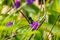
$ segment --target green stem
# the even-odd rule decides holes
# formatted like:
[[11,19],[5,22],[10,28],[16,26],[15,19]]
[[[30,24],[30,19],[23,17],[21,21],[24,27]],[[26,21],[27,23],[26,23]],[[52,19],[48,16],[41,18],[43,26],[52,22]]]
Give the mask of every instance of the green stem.
[[[56,23],[58,20],[60,16],[60,15],[58,15],[51,29],[49,33],[51,33],[53,29],[56,24]],[[48,34],[48,36],[49,36],[49,35]]]

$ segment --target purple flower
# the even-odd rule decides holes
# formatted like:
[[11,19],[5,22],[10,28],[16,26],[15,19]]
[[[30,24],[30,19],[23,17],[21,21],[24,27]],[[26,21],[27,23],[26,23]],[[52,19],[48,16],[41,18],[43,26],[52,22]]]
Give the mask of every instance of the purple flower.
[[21,7],[20,6],[20,1],[15,0],[17,1],[12,5],[12,8],[16,7],[17,8]]
[[8,26],[12,26],[13,24],[13,22],[9,22],[5,25]]
[[36,0],[26,0],[26,2],[29,6],[30,5]]
[[38,28],[39,24],[38,22],[32,22],[34,23],[30,24],[30,27],[35,30]]

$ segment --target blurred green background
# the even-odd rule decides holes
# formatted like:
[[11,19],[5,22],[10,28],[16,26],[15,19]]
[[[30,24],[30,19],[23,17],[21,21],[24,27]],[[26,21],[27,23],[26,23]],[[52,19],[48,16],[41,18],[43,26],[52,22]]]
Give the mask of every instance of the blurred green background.
[[[38,4],[39,1],[38,0],[35,0],[35,2],[33,4],[29,6],[25,4],[25,0],[20,0],[21,3],[20,7],[18,9],[11,9],[13,3],[14,3],[14,0],[0,0],[0,40],[9,40],[10,39],[10,40],[28,40],[31,35],[34,34],[33,37],[31,38],[31,40],[60,40],[60,0],[46,0],[46,2],[45,3],[43,2],[44,4],[42,4],[43,6],[42,8],[40,7],[41,6],[41,4],[40,5]],[[39,22],[41,25],[42,22],[44,17],[45,18],[45,20],[43,23],[39,28],[38,30],[34,30],[33,32],[30,27],[29,24],[26,19],[22,15],[20,12],[21,9],[23,12],[28,17],[30,16],[35,21]],[[7,22],[12,21],[13,22],[13,25],[9,27],[6,27]],[[16,37],[13,37],[14,33],[16,33]],[[51,31],[52,27],[53,27],[53,30]],[[41,10],[43,10],[41,11]],[[46,15],[44,16],[44,15]],[[44,8],[44,9],[43,9]],[[59,16],[59,17],[58,17]],[[46,18],[45,17],[46,17]],[[54,27],[53,27],[54,26]],[[51,32],[50,32],[51,31]],[[49,36],[48,36],[49,35]]]

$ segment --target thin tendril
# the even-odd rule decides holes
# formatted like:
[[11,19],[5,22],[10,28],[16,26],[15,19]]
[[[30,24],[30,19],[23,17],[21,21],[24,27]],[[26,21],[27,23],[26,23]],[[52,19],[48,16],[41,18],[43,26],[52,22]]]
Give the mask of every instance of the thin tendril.
[[30,25],[29,20],[27,17],[27,16],[24,15],[22,11],[20,11],[20,12],[25,18],[28,22]]
[[[52,27],[49,33],[50,34],[51,33],[53,29],[56,24],[57,20],[59,19],[60,15],[58,15],[55,21],[55,22]],[[49,35],[48,34],[48,36],[49,36]]]

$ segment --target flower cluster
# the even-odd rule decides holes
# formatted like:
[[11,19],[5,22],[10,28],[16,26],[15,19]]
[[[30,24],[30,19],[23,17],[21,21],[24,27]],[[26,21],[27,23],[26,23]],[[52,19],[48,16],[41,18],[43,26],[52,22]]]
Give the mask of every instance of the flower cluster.
[[26,0],[26,2],[29,6],[30,5],[36,0]]
[[8,26],[12,26],[13,24],[13,22],[9,22],[5,25],[8,27]]
[[30,24],[30,27],[35,30],[38,28],[39,24],[38,22],[32,22],[34,23]]
[[[20,7],[20,2],[21,1],[17,0],[16,1],[12,6],[13,9],[15,7],[18,8]],[[30,5],[36,0],[26,0],[26,2],[29,6]]]
[[13,9],[15,7],[18,8],[20,7],[20,1],[16,0],[16,1],[12,6]]

